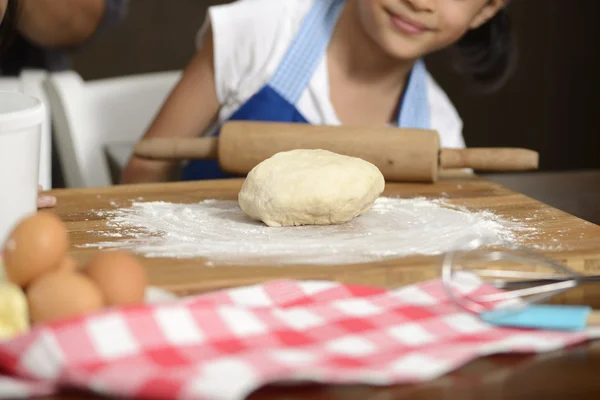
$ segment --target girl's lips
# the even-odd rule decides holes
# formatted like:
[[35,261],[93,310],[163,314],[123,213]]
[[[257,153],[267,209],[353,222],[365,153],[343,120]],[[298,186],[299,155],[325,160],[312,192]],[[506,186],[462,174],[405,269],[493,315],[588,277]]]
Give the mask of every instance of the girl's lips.
[[389,11],[388,12],[389,16],[392,23],[397,29],[405,33],[412,35],[417,35],[422,34],[431,30],[426,26],[419,23],[415,21],[410,20],[407,18],[398,14],[395,14]]

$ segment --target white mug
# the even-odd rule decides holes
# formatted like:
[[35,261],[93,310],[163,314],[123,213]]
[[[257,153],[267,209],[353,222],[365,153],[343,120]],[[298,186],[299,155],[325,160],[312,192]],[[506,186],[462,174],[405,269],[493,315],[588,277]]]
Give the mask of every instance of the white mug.
[[39,99],[14,91],[0,91],[0,253],[8,236],[21,219],[37,211],[37,199],[41,135],[42,123],[45,116],[44,105]]

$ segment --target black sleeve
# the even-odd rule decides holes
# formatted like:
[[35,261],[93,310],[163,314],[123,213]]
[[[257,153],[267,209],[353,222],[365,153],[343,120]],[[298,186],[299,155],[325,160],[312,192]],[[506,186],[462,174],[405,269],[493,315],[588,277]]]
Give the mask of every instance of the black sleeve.
[[118,26],[126,19],[128,12],[130,0],[104,0],[105,8],[101,21],[93,34],[84,42],[77,46],[67,49],[62,49],[57,51],[73,53],[78,51],[101,36],[106,31]]
[[101,21],[96,31],[94,36],[100,34],[106,30],[116,27],[124,21],[127,15],[129,7],[129,0],[105,0],[105,10]]

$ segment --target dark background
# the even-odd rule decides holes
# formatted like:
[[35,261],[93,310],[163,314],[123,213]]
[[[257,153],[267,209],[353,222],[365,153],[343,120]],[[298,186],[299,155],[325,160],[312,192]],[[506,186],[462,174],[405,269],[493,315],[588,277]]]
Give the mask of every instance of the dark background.
[[[600,168],[600,117],[600,78],[599,24],[600,0],[518,0],[511,3],[510,10],[518,37],[520,60],[516,73],[506,86],[494,94],[477,93],[467,87],[451,71],[444,56],[436,55],[427,60],[430,70],[454,102],[465,123],[464,133],[468,146],[517,146],[530,148],[541,152],[541,170],[566,170]],[[87,46],[74,57],[74,67],[85,79],[89,79],[183,68],[193,53],[195,35],[204,20],[206,8],[211,5],[229,2],[214,0],[131,0],[129,15],[126,23]]]

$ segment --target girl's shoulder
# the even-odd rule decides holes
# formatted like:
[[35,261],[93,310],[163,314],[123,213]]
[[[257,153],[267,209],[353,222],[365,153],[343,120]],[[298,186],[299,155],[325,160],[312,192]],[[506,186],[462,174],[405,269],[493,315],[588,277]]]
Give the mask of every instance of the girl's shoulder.
[[207,30],[212,29],[213,37],[217,94],[222,104],[228,102],[230,96],[244,96],[248,92],[255,91],[265,84],[280,62],[295,37],[312,5],[318,0],[238,0],[231,3],[209,7],[207,19],[198,33],[196,40],[197,47],[201,46]]

